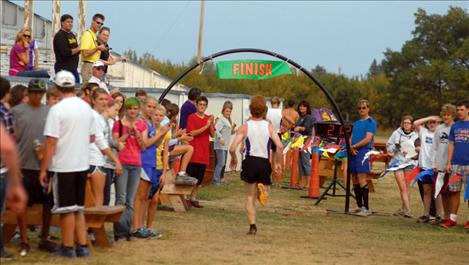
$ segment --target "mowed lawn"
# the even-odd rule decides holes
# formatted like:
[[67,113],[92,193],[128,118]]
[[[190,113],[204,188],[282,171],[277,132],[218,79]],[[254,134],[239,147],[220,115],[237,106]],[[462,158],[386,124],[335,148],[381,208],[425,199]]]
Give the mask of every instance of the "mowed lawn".
[[[300,198],[306,192],[276,187],[272,189],[268,207],[258,207],[258,234],[254,236],[247,236],[248,225],[244,213],[244,187],[237,174],[229,174],[229,184],[222,186],[212,186],[201,189],[200,198],[205,208],[193,209],[186,213],[161,210],[156,213],[155,228],[162,232],[163,238],[156,240],[134,240],[130,242],[119,242],[110,249],[95,248],[92,258],[70,260],[52,257],[36,250],[37,234],[31,232],[32,250],[28,256],[2,264],[98,264],[106,265],[117,264],[469,264],[469,233],[463,229],[462,225],[469,213],[467,203],[462,203],[458,227],[447,230],[428,224],[417,224],[416,219],[422,210],[417,188],[413,187],[411,197],[415,218],[411,219],[381,215],[366,217],[338,214],[327,214],[326,209],[344,209],[344,197],[329,197],[317,206],[313,206],[314,200]],[[401,206],[396,184],[391,174],[379,181],[375,181],[376,192],[371,194],[370,204],[373,210],[382,213],[393,212]],[[20,243],[15,239],[6,247],[9,251],[16,252]],[[107,230],[112,231],[110,225]]]

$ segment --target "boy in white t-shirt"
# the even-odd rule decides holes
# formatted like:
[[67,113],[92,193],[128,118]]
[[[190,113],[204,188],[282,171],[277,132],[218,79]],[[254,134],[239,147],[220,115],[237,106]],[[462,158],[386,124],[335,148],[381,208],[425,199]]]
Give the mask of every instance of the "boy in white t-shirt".
[[[83,212],[86,177],[89,166],[89,143],[94,141],[94,120],[90,106],[75,95],[75,79],[72,73],[65,71],[59,71],[55,78],[55,83],[60,94],[62,100],[51,108],[47,117],[44,134],[47,138],[45,145],[45,153],[42,161],[39,178],[42,186],[48,188],[47,171],[52,172],[53,176],[51,180],[53,186],[54,200],[54,206],[51,212],[60,214],[60,219],[63,243],[60,249],[53,254],[69,258],[90,256],[86,243],[87,237],[85,226],[85,220]],[[75,250],[74,246],[76,241],[78,244]]]
[[[437,126],[437,122],[441,121],[441,118],[437,116],[431,116],[414,121],[414,126],[419,136],[420,142],[421,143],[420,148],[419,154],[418,165],[421,171],[432,169],[433,143],[434,134]],[[433,175],[427,175],[420,180],[423,186],[423,196],[424,212],[422,216],[418,220],[419,223],[428,223],[430,220],[430,208],[432,204],[433,196],[433,191],[434,179]]]

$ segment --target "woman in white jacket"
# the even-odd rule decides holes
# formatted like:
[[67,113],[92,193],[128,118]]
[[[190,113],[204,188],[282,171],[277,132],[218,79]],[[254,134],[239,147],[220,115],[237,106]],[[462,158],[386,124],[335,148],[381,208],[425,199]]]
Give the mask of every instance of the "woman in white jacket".
[[89,147],[90,153],[90,169],[88,175],[90,179],[91,189],[95,199],[96,206],[102,206],[104,200],[105,172],[104,168],[105,162],[105,155],[109,157],[116,165],[115,173],[118,177],[122,172],[122,166],[118,158],[110,149],[108,140],[105,136],[106,132],[106,122],[101,114],[102,114],[107,106],[108,94],[104,89],[98,87],[92,94],[93,115],[95,122],[95,141],[91,143]]
[[399,188],[402,202],[402,208],[395,214],[411,218],[412,214],[410,210],[409,195],[409,185],[410,183],[406,181],[406,177],[410,172],[417,164],[417,160],[412,157],[406,157],[407,153],[401,149],[402,144],[408,141],[412,141],[412,145],[418,137],[418,134],[414,131],[413,126],[413,116],[407,115],[402,118],[401,123],[401,127],[395,130],[390,137],[387,142],[387,151],[393,156],[393,160],[398,160],[396,166],[401,166],[408,165],[401,169],[394,171],[395,178]]

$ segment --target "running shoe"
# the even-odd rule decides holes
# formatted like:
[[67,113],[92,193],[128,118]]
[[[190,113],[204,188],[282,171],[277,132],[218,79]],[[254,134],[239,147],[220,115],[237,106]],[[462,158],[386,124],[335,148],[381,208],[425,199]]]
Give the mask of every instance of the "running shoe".
[[268,201],[269,195],[266,188],[263,183],[259,183],[257,184],[258,192],[258,199],[261,205],[264,206],[266,205]]
[[362,207],[356,207],[352,209],[351,208],[350,213],[357,213],[361,211],[362,209]]
[[368,209],[365,208],[367,207],[362,207],[360,211],[361,212],[356,213],[357,215],[366,217],[372,215],[372,211]]
[[202,208],[205,207],[198,202],[200,201],[195,200],[191,200],[191,206],[197,208]]
[[43,241],[41,240],[38,244],[38,249],[44,251],[51,253],[53,253],[58,250],[58,245],[55,243],[51,241],[47,240]]
[[417,221],[417,223],[429,223],[430,219],[430,217],[426,215],[423,215],[419,217]]
[[24,257],[25,256],[29,253],[30,249],[30,247],[28,243],[23,243],[23,241],[20,245],[20,256]]
[[457,222],[450,219],[447,219],[449,220],[445,220],[441,225],[440,223],[440,227],[445,228],[449,228],[453,227],[457,225]]
[[197,185],[198,180],[195,178],[190,176],[186,173],[178,174],[180,173],[178,173],[175,179],[175,184],[178,185],[184,185],[193,186]]
[[145,239],[150,237],[150,235],[146,229],[142,228],[138,228],[133,234],[132,232],[132,236],[138,238]]
[[248,232],[247,231],[247,235],[256,235],[257,231],[257,227],[255,226],[250,226],[250,228]]
[[76,256],[76,254],[75,249],[66,247],[62,245],[57,251],[52,254],[55,256],[57,256],[71,258],[75,258]]
[[432,225],[440,225],[443,221],[441,217],[440,216],[436,216],[438,217],[434,217],[436,218],[430,222]]
[[86,246],[78,246],[75,251],[76,251],[76,256],[79,257],[88,257],[90,256],[90,252],[88,247]]
[[147,228],[144,228],[147,232],[149,234],[149,238],[154,238],[158,239],[162,237],[162,234],[159,232],[158,231]]

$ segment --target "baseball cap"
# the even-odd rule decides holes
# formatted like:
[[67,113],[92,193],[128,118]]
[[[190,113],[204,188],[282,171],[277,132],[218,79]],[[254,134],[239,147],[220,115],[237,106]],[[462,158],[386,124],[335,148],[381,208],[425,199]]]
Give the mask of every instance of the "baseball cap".
[[33,79],[29,81],[28,86],[28,91],[33,92],[45,92],[47,88],[46,82],[44,80],[40,79]]
[[69,71],[61,70],[56,74],[54,82],[57,86],[65,88],[68,88],[75,87],[75,79],[74,75],[70,72]]
[[105,64],[101,61],[99,60],[95,62],[94,62],[92,66],[94,68],[99,67],[103,67],[104,65]]

